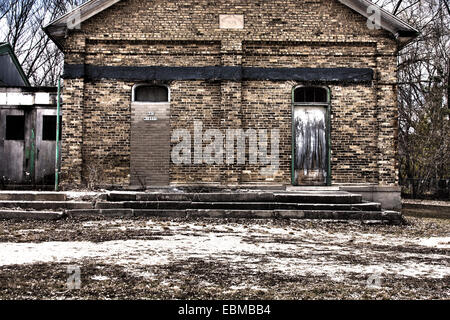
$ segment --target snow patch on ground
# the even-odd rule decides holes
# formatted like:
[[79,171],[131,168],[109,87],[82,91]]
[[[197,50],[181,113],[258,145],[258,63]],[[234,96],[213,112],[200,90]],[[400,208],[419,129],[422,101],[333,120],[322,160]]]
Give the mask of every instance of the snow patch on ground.
[[86,197],[94,197],[98,196],[103,193],[101,192],[82,191],[67,191],[69,192],[64,192],[68,200],[75,200],[80,199]]
[[[175,222],[114,220],[115,221],[92,221],[82,223],[85,228],[105,228],[109,230],[146,230],[147,234],[166,232],[158,235],[157,240],[124,240],[95,243],[87,242],[2,243],[0,247],[0,266],[53,262],[77,264],[86,259],[93,259],[99,263],[120,265],[137,272],[143,277],[150,278],[154,276],[151,270],[139,271],[142,266],[162,266],[191,259],[224,263],[228,264],[232,268],[244,268],[256,272],[277,272],[294,276],[321,276],[328,277],[335,281],[345,281],[348,275],[357,273],[368,277],[374,274],[385,274],[412,277],[442,278],[450,275],[449,261],[450,257],[445,250],[450,248],[450,237],[414,238],[351,231],[347,232],[329,232],[324,229],[285,227],[276,227],[268,225],[244,225],[235,223],[202,225],[197,223]],[[415,248],[435,248],[443,251],[436,253],[399,252],[394,249],[399,246]]]
[[421,239],[419,241],[419,245],[424,246],[438,248],[450,249],[450,237],[433,237],[429,238]]
[[100,275],[96,275],[98,276],[92,276],[91,279],[97,281],[105,281],[110,279],[109,277]]

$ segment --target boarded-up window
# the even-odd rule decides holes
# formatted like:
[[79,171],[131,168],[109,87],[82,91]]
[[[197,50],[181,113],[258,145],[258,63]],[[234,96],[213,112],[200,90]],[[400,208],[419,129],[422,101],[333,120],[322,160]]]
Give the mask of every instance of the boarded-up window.
[[[43,116],[42,125],[42,140],[45,141],[56,141],[56,116],[50,115],[45,115]],[[60,117],[60,121],[59,126],[60,132],[60,136],[61,138],[62,120],[60,115]]]
[[300,87],[295,89],[294,94],[294,103],[327,103],[328,101],[327,95],[327,91],[325,88],[317,87]]
[[8,140],[24,140],[25,130],[25,117],[23,116],[6,116],[6,130],[5,139]]
[[152,103],[165,102],[169,102],[169,95],[168,88],[164,86],[144,85],[140,85],[135,88],[134,97],[134,101],[139,102],[148,102]]

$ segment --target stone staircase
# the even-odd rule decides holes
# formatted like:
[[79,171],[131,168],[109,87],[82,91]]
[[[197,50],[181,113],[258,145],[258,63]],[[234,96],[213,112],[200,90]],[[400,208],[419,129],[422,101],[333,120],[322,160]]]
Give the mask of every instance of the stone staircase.
[[65,217],[68,210],[79,209],[92,209],[94,204],[90,198],[88,201],[75,201],[68,198],[66,193],[58,192],[44,192],[22,191],[0,191],[0,219],[29,220],[57,220]]
[[0,192],[0,219],[43,219],[48,220],[66,218],[83,218],[103,216],[112,217],[171,217],[183,218],[187,217],[218,218],[240,218],[273,219],[283,218],[296,219],[320,219],[373,221],[397,224],[402,222],[402,216],[399,212],[382,210],[379,203],[363,201],[361,195],[335,190],[289,191],[260,191],[250,190],[207,192],[189,192],[169,191],[168,189],[157,192],[111,192],[98,194],[94,197],[86,197],[81,200],[68,197],[66,193],[44,192]]

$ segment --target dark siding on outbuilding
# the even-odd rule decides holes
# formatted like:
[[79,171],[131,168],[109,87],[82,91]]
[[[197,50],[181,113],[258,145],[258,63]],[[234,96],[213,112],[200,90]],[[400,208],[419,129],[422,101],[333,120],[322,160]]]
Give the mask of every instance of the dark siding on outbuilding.
[[0,54],[0,64],[1,68],[0,77],[0,83],[10,86],[25,86],[27,85],[22,78],[17,68],[9,54]]

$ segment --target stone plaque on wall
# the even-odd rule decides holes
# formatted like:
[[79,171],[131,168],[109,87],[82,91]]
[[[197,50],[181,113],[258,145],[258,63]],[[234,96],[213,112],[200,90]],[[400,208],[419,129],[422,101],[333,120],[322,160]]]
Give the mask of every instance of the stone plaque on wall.
[[221,14],[223,15],[219,15],[219,21],[220,29],[243,29],[244,27],[244,15],[233,15]]

